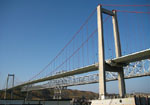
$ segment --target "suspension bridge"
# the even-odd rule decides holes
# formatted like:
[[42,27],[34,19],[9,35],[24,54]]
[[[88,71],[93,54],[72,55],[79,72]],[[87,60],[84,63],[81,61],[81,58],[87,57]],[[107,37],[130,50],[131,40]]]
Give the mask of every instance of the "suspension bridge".
[[[5,91],[9,90],[13,90],[13,89],[22,87],[22,91],[27,91],[38,90],[48,88],[60,88],[71,86],[82,85],[86,84],[99,83],[99,95],[100,99],[106,99],[106,82],[111,81],[118,80],[119,84],[119,94],[122,98],[126,95],[125,80],[123,79],[138,78],[136,77],[150,76],[150,45],[149,41],[150,37],[149,35],[150,33],[148,29],[148,25],[150,25],[149,16],[150,18],[150,12],[133,11],[119,10],[110,10],[103,8],[102,5],[98,5],[98,6],[90,15],[87,19],[73,36],[71,40],[67,43],[48,65],[44,68],[37,74],[27,81],[20,83],[15,84],[17,85],[8,86],[8,80]],[[8,96],[5,93],[5,98]],[[104,6],[108,5],[103,5]]]

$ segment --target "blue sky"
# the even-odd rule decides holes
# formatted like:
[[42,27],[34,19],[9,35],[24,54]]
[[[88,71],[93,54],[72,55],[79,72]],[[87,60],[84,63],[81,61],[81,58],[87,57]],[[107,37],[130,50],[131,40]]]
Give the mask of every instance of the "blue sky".
[[[150,0],[12,0],[0,0],[0,15],[1,13],[0,20],[0,85],[1,89],[5,82],[8,73],[14,73],[19,80],[23,81],[27,80],[37,73],[47,65],[66,43],[70,40],[73,35],[79,28],[83,23],[89,15],[96,7],[99,4],[124,4],[135,5],[150,4]],[[150,86],[148,84],[149,78],[142,78],[131,82],[127,80],[128,87],[139,91],[143,90],[147,91],[150,90]],[[117,7],[105,7],[109,10],[116,8],[124,10],[129,10],[146,11],[144,12],[150,11],[150,7],[144,8],[146,7],[140,8],[135,8],[123,7],[125,8]],[[147,35],[148,31],[145,31],[146,36],[147,40],[145,42],[144,48],[150,48],[148,41],[149,36]],[[96,84],[90,85],[90,89],[87,88],[86,90],[91,90],[97,92],[98,88],[94,89],[94,87],[99,86]],[[142,86],[140,90],[136,88],[141,84]],[[107,85],[111,85],[114,87],[112,82]],[[110,89],[111,93],[116,90]],[[130,86],[134,81],[135,85]],[[143,85],[147,85],[147,87],[144,87]],[[121,32],[124,33],[121,28]],[[138,41],[141,38],[137,38]],[[124,39],[124,37],[121,38]]]

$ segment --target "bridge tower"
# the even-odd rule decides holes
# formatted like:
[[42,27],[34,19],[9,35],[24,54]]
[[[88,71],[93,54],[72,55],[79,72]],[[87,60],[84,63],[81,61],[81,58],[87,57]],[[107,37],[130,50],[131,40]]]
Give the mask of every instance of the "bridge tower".
[[[15,75],[13,74],[8,74],[7,79],[5,91],[4,99],[7,99],[7,92],[9,79],[11,76],[13,80],[12,81],[12,87],[14,87],[14,81]],[[11,99],[13,99],[13,88],[11,91]]]
[[[103,13],[108,15],[112,16],[113,29],[114,33],[115,46],[116,58],[121,56],[121,46],[119,32],[117,18],[117,14],[115,10],[111,11],[107,10],[101,7],[103,6],[99,5],[98,4],[97,11],[97,17],[98,33],[98,54],[99,70],[99,98],[102,99],[106,99],[106,79],[105,75],[106,67],[105,58],[104,43],[103,26]],[[119,91],[119,93],[120,97],[124,97],[126,93],[124,77],[124,72],[122,66],[118,65],[113,65],[113,67],[112,68],[114,67],[119,68],[119,71],[113,70],[115,69],[108,68],[112,70],[106,70],[109,71],[114,72],[118,72]]]

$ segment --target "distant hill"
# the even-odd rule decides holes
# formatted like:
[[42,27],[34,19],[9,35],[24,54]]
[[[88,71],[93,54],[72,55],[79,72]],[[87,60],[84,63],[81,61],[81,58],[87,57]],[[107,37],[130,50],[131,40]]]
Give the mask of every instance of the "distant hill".
[[[28,95],[27,92],[23,92],[19,91],[22,89],[15,89],[13,93],[14,95],[13,94],[13,99],[21,99],[36,100],[49,100],[53,99],[54,94],[54,90],[52,89],[48,89],[33,91],[28,92]],[[62,99],[70,99],[74,98],[78,99],[82,98],[91,99],[98,99],[98,93],[96,93],[88,91],[73,90],[69,89],[66,89],[62,90],[62,95],[61,93]],[[125,95],[128,97],[133,96],[150,96],[150,93],[133,93],[135,94],[131,93],[133,94],[129,94]],[[4,95],[5,93],[4,91],[0,91],[0,99],[4,99]],[[7,99],[10,99],[11,95],[11,91],[7,91]],[[110,97],[118,97],[118,94],[109,94]]]
[[[53,99],[54,94],[54,90],[52,89],[47,89],[35,91],[32,91],[28,92],[28,95],[27,92],[20,92],[20,89],[15,89],[13,93],[14,94],[13,97],[15,99],[23,99],[28,98],[30,100],[48,100]],[[66,89],[62,90],[62,95],[61,93],[62,99],[66,99],[79,98],[84,98],[82,97],[89,99],[99,98],[98,97],[98,93],[97,93],[86,91],[73,90],[69,89]],[[4,91],[0,91],[0,99],[3,99],[4,97],[4,93],[5,93]],[[11,95],[11,91],[7,91],[7,99],[10,99]]]

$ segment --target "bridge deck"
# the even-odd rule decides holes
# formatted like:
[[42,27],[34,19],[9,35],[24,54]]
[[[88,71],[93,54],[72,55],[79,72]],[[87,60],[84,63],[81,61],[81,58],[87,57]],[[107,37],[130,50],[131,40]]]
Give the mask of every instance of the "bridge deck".
[[128,63],[142,60],[146,59],[150,59],[150,49],[146,49],[148,50],[145,50],[138,52],[127,55],[117,58],[111,60],[114,62],[117,63]]

